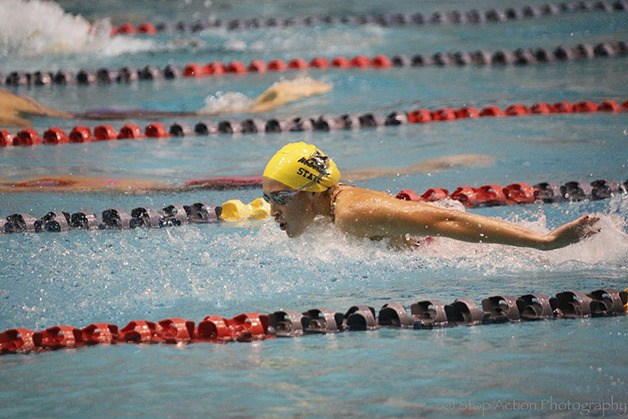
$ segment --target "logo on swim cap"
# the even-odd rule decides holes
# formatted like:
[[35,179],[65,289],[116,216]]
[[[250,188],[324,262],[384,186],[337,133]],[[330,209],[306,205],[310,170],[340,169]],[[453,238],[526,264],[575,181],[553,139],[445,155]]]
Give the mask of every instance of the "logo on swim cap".
[[299,163],[301,163],[317,171],[321,174],[325,175],[328,167],[328,157],[323,155],[317,150],[316,150],[314,154],[307,159],[303,157],[299,159]]
[[295,190],[302,190],[312,192],[322,192],[338,183],[340,176],[339,171],[333,160],[313,145],[302,142],[287,144],[273,156],[267,165],[263,175],[267,177],[280,182]]

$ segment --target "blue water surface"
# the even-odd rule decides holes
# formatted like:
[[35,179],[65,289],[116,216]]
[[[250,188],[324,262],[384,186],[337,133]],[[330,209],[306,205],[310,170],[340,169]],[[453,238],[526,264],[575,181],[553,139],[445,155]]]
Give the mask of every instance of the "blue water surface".
[[[119,345],[0,357],[0,417],[24,417],[389,416],[461,417],[466,416],[625,416],[628,397],[627,318],[615,317],[562,320],[428,330],[384,329],[220,345]],[[551,252],[440,240],[422,251],[393,251],[383,243],[350,238],[319,223],[300,238],[289,239],[269,220],[152,229],[0,235],[0,331],[18,326],[37,330],[64,324],[82,327],[95,322],[110,322],[122,327],[132,320],[182,317],[198,322],[211,313],[230,318],[240,313],[325,308],[344,313],[353,305],[366,304],[377,309],[394,300],[406,305],[430,298],[448,303],[463,296],[478,302],[492,295],[554,294],[568,289],[584,291],[628,287],[628,198],[624,193],[607,200],[470,209],[544,232],[587,213],[598,214],[602,233],[584,242]],[[345,131],[172,138],[0,149],[0,171],[3,180],[65,175],[152,180],[174,185],[205,177],[259,175],[270,156],[287,142],[311,141],[334,158],[341,170],[399,168],[400,173],[363,180],[355,184],[389,192],[469,185],[607,180],[626,181],[628,119],[625,112],[480,119]],[[81,49],[72,40],[76,26],[59,27],[47,11],[39,11],[40,30],[68,30],[66,50],[34,53],[15,47],[0,60],[0,72],[135,66],[240,61],[387,54],[432,54],[436,52],[532,48],[626,40],[625,12],[590,11],[499,23],[394,27],[319,24],[311,27],[269,28],[245,31],[209,30],[195,34],[174,32],[110,40]],[[625,56],[528,66],[309,70],[302,74],[333,84],[333,91],[255,116],[262,119],[372,112],[383,115],[392,111],[452,107],[611,100],[624,101],[628,94]],[[211,16],[220,19],[421,12],[524,7],[516,1],[289,2],[285,1],[87,2],[59,1],[65,12],[94,20],[110,17],[112,24],[191,21]],[[276,81],[298,77],[297,71],[106,85],[6,87],[72,113],[101,108],[197,111],[209,96],[233,91],[253,99]],[[109,208],[162,207],[203,201],[218,205],[232,198],[248,202],[262,195],[259,188],[240,190],[139,194],[91,193],[0,193],[0,217],[22,211],[40,217],[52,210],[101,212]],[[406,174],[403,168],[429,159],[476,154],[474,164]],[[34,118],[34,128],[41,132],[53,125],[68,130],[79,122],[94,127],[98,122]],[[211,121],[245,119],[249,113],[206,117]],[[161,119],[166,126],[176,121],[194,125],[201,117]],[[7,23],[22,18],[23,2],[6,16]],[[141,127],[153,121],[136,119]]]

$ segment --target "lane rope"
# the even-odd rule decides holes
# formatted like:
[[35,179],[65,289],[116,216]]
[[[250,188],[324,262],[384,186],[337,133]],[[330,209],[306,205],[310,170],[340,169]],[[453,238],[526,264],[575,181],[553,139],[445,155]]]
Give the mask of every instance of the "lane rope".
[[268,314],[246,312],[229,319],[216,315],[208,315],[196,325],[193,321],[182,318],[171,318],[154,322],[146,320],[134,320],[121,328],[111,323],[93,323],[81,328],[68,325],[58,325],[39,331],[22,328],[12,328],[0,333],[0,354],[23,354],[63,349],[72,349],[100,344],[154,344],[159,343],[183,345],[195,343],[206,343],[249,342],[279,337],[296,337],[304,335],[376,330],[382,328],[429,329],[459,326],[529,322],[557,319],[622,316],[628,311],[628,292],[607,288],[585,293],[571,289],[561,292],[552,297],[538,293],[523,295],[517,298],[501,294],[491,296],[482,300],[480,308],[471,298],[458,298],[448,305],[434,299],[419,301],[411,304],[410,311],[402,304],[395,301],[384,304],[377,315],[373,307],[366,305],[354,305],[344,313],[322,308],[314,308],[301,312],[281,310]]
[[[137,207],[128,212],[120,208],[111,208],[103,210],[99,219],[92,211],[84,210],[73,213],[57,210],[51,211],[42,217],[37,218],[27,213],[14,213],[0,220],[0,234],[19,233],[64,232],[71,230],[101,230],[105,229],[122,230],[138,228],[158,228],[196,224],[211,224],[223,221],[234,222],[264,219],[270,217],[270,206],[260,197],[247,204],[235,198],[215,207],[208,202],[199,202],[187,205],[173,204],[159,210],[147,207]],[[601,179],[590,182],[569,181],[564,184],[545,182],[538,183],[532,186],[522,182],[502,186],[493,184],[478,187],[460,186],[451,193],[445,188],[431,188],[420,195],[411,189],[404,189],[396,195],[397,199],[416,201],[433,202],[448,199],[458,201],[468,208],[529,204],[573,202],[589,200],[596,201],[628,193],[628,181],[616,182]],[[208,181],[200,180],[191,181],[184,184],[200,189],[206,181],[210,189],[215,189],[218,183],[214,178]],[[234,187],[235,182],[225,180],[224,186]],[[245,187],[255,186],[250,181]],[[256,186],[261,186],[261,176]]]
[[239,122],[234,120],[223,120],[218,122],[202,121],[196,123],[193,129],[186,124],[177,122],[167,128],[160,122],[152,122],[143,129],[134,123],[126,123],[118,131],[110,125],[98,125],[92,129],[83,125],[73,127],[69,134],[59,127],[51,127],[40,135],[35,129],[25,128],[12,135],[8,130],[0,130],[0,147],[47,145],[56,145],[72,143],[86,143],[102,141],[141,139],[163,139],[171,137],[202,136],[225,134],[230,135],[314,131],[328,131],[348,129],[373,128],[384,126],[397,126],[405,124],[419,124],[489,117],[521,117],[525,116],[605,112],[610,113],[628,112],[628,101],[605,100],[598,103],[586,100],[577,102],[536,103],[530,106],[515,104],[502,108],[493,105],[478,109],[473,107],[451,108],[443,108],[434,110],[418,109],[409,112],[395,111],[383,116],[369,112],[361,115],[347,114],[336,116],[323,115],[315,117],[294,117],[284,120],[273,118],[265,121],[255,118],[248,118]]
[[352,58],[338,56],[333,58],[317,57],[307,60],[303,58],[296,58],[288,60],[278,59],[267,61],[254,59],[248,65],[239,60],[226,63],[215,61],[204,64],[189,63],[182,67],[172,64],[167,65],[163,70],[151,65],[147,65],[140,68],[125,66],[116,70],[103,67],[97,70],[81,69],[76,74],[71,71],[61,69],[56,71],[42,70],[32,72],[13,71],[6,75],[0,75],[0,82],[8,86],[82,85],[124,83],[142,81],[149,81],[187,77],[195,78],[202,77],[251,74],[269,72],[301,71],[309,69],[318,70],[342,69],[385,70],[408,67],[481,66],[530,65],[595,59],[626,55],[628,51],[625,41],[599,43],[595,45],[581,44],[574,46],[560,45],[554,48],[521,48],[513,50],[500,49],[492,52],[481,50],[466,52],[439,52],[429,55],[418,54],[411,57],[402,54],[391,56],[380,54],[370,57],[360,55]]
[[628,2],[624,0],[614,1],[577,1],[545,4],[540,6],[530,5],[500,9],[479,10],[475,9],[465,11],[455,10],[442,12],[436,11],[428,15],[420,13],[378,14],[346,15],[341,16],[331,15],[279,18],[272,17],[264,18],[234,19],[227,20],[216,18],[212,18],[190,22],[180,21],[173,24],[165,22],[154,23],[146,22],[136,25],[125,23],[112,28],[112,35],[153,35],[172,32],[193,33],[217,29],[231,31],[239,31],[270,28],[304,27],[322,25],[374,25],[386,27],[394,27],[454,24],[452,25],[498,23],[521,20],[538,19],[543,17],[594,11],[603,12],[620,12],[628,9]]

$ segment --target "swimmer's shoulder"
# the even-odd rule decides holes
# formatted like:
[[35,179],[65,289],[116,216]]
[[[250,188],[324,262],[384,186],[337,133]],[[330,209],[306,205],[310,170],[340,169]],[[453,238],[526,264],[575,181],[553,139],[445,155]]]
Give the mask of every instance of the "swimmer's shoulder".
[[340,184],[334,188],[332,195],[332,200],[338,205],[349,206],[352,204],[359,204],[364,202],[364,200],[381,202],[385,201],[390,202],[395,202],[399,201],[393,196],[387,193],[351,185],[344,184]]
[[336,224],[360,224],[365,222],[369,222],[377,218],[381,219],[399,216],[403,214],[407,215],[416,212],[429,211],[430,205],[426,203],[400,200],[388,193],[354,186],[341,184],[336,187],[332,194],[332,202]]
[[374,217],[378,217],[382,213],[382,209],[394,205],[386,204],[397,199],[386,193],[372,190],[351,185],[344,185],[342,184],[335,187],[332,193],[332,210],[334,223],[343,231],[358,236],[374,237],[378,235],[366,227],[372,224],[371,223]]
[[368,238],[374,240],[389,239],[393,238],[394,247],[407,240],[400,238],[398,233],[390,231],[389,221],[398,215],[399,205],[403,206],[404,201],[399,200],[389,194],[360,187],[339,185],[333,192],[332,198],[336,198],[332,203],[332,218],[334,223],[339,230],[354,236]]

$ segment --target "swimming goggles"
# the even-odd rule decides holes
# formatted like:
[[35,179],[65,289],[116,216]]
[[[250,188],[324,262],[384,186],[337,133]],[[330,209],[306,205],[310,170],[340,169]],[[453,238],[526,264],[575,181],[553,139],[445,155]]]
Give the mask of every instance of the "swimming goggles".
[[266,202],[271,203],[271,201],[279,205],[284,205],[292,199],[296,193],[300,192],[301,190],[290,191],[286,190],[282,190],[263,194],[263,197]]
[[263,198],[267,203],[271,203],[271,201],[279,205],[284,205],[292,199],[297,193],[302,191],[319,182],[324,176],[328,174],[329,164],[327,156],[320,158],[317,152],[317,161],[320,167],[319,175],[310,182],[298,189],[293,191],[286,190],[282,190],[263,194]]

